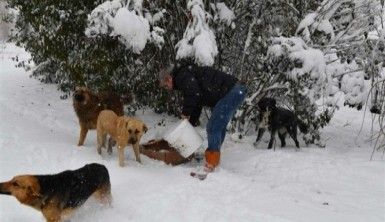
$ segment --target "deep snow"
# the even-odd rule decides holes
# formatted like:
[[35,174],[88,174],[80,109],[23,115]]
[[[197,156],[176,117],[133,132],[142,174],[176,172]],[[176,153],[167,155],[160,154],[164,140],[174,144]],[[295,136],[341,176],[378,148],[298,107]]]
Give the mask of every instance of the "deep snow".
[[[89,132],[84,147],[76,147],[79,129],[70,99],[59,100],[61,93],[57,91],[54,85],[46,85],[28,77],[30,73],[15,67],[10,58],[18,54],[22,57],[27,56],[23,51],[9,44],[0,45],[0,181],[8,180],[18,174],[40,174],[55,173],[68,169],[75,169],[91,162],[97,162],[106,165],[110,173],[112,185],[113,207],[109,209],[102,209],[91,201],[78,211],[72,221],[228,221],[385,221],[385,166],[381,151],[375,154],[375,160],[369,161],[372,149],[368,138],[371,128],[371,117],[367,114],[363,121],[363,112],[343,108],[337,112],[330,125],[321,132],[326,141],[326,148],[305,147],[296,153],[293,142],[288,139],[288,148],[266,149],[267,132],[257,150],[251,145],[255,136],[245,143],[236,143],[227,138],[223,146],[221,167],[203,182],[190,177],[188,173],[199,164],[195,163],[172,167],[142,156],[143,164],[139,164],[134,161],[132,149],[126,149],[127,167],[119,168],[116,150],[111,158],[105,153],[101,158],[96,151],[96,140],[95,131]],[[36,210],[19,204],[15,198],[7,196],[0,196],[0,221],[44,221],[42,215]],[[162,118],[166,118],[166,127],[177,119],[155,114],[150,111],[139,111],[136,115],[145,121],[150,128],[143,141],[159,136],[167,128],[156,125]],[[358,137],[358,132],[363,122],[363,129]],[[204,128],[199,129],[203,136]]]

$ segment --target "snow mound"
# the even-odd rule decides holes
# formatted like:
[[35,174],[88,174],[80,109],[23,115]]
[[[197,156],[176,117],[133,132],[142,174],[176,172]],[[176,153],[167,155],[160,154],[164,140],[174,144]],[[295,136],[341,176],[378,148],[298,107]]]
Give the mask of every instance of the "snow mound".
[[218,17],[220,21],[226,23],[227,25],[231,25],[233,20],[235,19],[235,15],[233,11],[228,8],[225,3],[221,2],[217,2],[219,3],[216,3],[216,7],[218,12]]
[[368,90],[364,80],[365,73],[361,70],[359,70],[358,66],[354,60],[347,67],[347,74],[343,75],[341,82],[341,89],[345,94],[345,100],[347,104],[364,104],[367,97]]
[[288,77],[294,80],[296,80],[306,74],[309,74],[311,79],[316,80],[322,82],[329,79],[326,72],[326,64],[323,52],[317,49],[310,48],[306,44],[301,38],[297,37],[285,38],[287,37],[277,37],[272,39],[272,45],[268,49],[267,54],[270,58],[274,60],[281,59],[284,57],[288,57],[294,65],[294,68],[289,72],[287,72]]
[[111,29],[110,27],[112,24],[113,17],[116,13],[117,10],[123,6],[120,0],[115,0],[111,1],[107,1],[101,4],[94,9],[88,16],[88,20],[89,24],[84,33],[88,36],[93,37],[97,35],[104,34],[109,34]]
[[146,44],[150,37],[150,28],[148,20],[141,16],[136,15],[134,11],[130,11],[126,8],[120,8],[117,12],[112,22],[114,30],[111,35],[119,36],[119,38],[127,47],[132,49],[133,52],[138,54],[145,48]]
[[[128,48],[139,55],[149,41],[160,47],[164,44],[164,40],[163,36],[164,30],[156,26],[152,27],[153,31],[150,32],[150,26],[162,19],[165,12],[165,10],[160,11],[152,16],[149,12],[145,13],[145,18],[142,14],[142,1],[140,0],[132,1],[114,0],[112,1],[106,1],[95,8],[88,17],[88,26],[85,31],[85,34],[90,37],[94,37],[100,35],[118,36],[119,40]],[[126,4],[130,6],[129,8]]]
[[207,21],[210,15],[204,11],[204,6],[202,0],[190,0],[187,5],[192,17],[189,22],[185,31],[182,39],[176,44],[177,52],[176,59],[181,59],[191,57],[195,58],[195,62],[199,65],[205,66],[209,66],[213,65],[215,56],[218,54],[218,51],[214,33],[210,28]]
[[194,38],[193,47],[195,50],[194,55],[195,59],[198,64],[208,65],[212,65],[214,62],[214,58],[217,54],[218,53],[217,49],[216,44],[206,44],[209,43],[215,43],[215,37],[213,33],[214,32],[207,31],[209,32],[203,32]]
[[315,49],[309,48],[309,49],[291,52],[289,56],[292,60],[298,60],[303,61],[302,66],[303,67],[295,68],[291,71],[291,78],[295,79],[307,73],[309,73],[311,78],[314,79],[320,79],[318,80],[323,81],[327,78],[326,77],[325,71],[326,65],[323,52],[317,49]]

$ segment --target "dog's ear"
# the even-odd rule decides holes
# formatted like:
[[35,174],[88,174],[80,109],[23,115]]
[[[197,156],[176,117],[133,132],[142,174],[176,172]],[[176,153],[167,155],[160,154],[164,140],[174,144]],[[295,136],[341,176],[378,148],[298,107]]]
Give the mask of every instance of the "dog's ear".
[[129,127],[131,123],[129,123],[133,121],[129,118],[126,118],[125,121],[125,128],[128,129],[129,129]]
[[37,186],[33,185],[31,185],[27,187],[28,192],[33,196],[35,197],[39,197],[41,196],[38,190]]
[[257,107],[259,111],[263,110],[268,105],[268,101],[267,98],[263,98],[259,100],[257,104]]
[[143,131],[145,134],[148,130],[147,126],[144,124],[143,125]]
[[21,176],[16,179],[17,183],[21,185],[20,186],[24,187],[26,191],[30,196],[35,197],[40,197],[40,187],[38,183],[36,178],[33,176],[27,175],[25,176]]

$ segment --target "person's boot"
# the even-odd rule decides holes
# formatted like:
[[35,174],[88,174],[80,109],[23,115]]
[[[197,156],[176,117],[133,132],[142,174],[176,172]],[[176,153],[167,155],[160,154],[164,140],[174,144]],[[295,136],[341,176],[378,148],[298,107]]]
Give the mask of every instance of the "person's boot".
[[205,153],[205,159],[206,161],[204,169],[205,172],[213,172],[215,168],[219,165],[220,159],[220,151],[214,151],[206,150]]

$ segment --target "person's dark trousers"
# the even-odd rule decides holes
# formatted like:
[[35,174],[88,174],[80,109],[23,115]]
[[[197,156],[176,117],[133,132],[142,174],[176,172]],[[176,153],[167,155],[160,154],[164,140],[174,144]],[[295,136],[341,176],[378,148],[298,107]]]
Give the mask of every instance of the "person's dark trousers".
[[208,145],[207,151],[219,151],[222,144],[225,138],[226,132],[226,127],[229,122],[233,116],[235,112],[245,99],[246,93],[246,87],[238,83],[222,98],[222,99],[218,101],[214,108],[213,107],[212,113],[207,125]]

